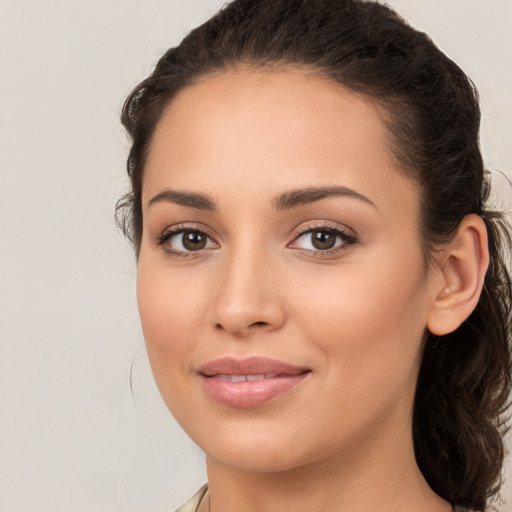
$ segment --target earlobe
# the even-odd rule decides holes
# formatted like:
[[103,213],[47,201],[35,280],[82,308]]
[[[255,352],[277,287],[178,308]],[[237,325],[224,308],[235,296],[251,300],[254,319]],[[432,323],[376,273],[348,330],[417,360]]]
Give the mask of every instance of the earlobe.
[[468,318],[478,303],[489,261],[487,234],[485,223],[480,216],[472,214],[465,217],[459,225],[456,235],[444,249],[436,257],[436,262],[439,272],[439,278],[436,282],[436,287],[433,291],[434,296],[427,320],[427,327],[430,332],[436,335],[444,335],[454,331]]

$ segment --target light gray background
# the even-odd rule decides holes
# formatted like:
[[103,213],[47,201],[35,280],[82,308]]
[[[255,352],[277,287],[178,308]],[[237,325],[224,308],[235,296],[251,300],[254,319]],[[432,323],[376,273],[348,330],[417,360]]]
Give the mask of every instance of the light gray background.
[[[144,351],[134,296],[135,269],[130,248],[114,230],[112,217],[115,201],[127,185],[124,165],[128,144],[118,119],[122,101],[132,87],[148,73],[161,53],[222,4],[219,0],[0,0],[0,327],[0,512],[172,511],[204,482],[203,457],[180,430],[164,407],[155,388]],[[480,89],[484,114],[482,144],[488,167],[510,172],[512,165],[510,138],[512,115],[510,88],[512,81],[512,0],[394,0],[389,3],[397,7],[410,22],[427,32],[474,80]],[[503,495],[512,503],[512,462],[507,465],[511,474]],[[131,396],[129,378],[132,361],[135,402]],[[510,205],[511,195],[505,191],[504,200]]]

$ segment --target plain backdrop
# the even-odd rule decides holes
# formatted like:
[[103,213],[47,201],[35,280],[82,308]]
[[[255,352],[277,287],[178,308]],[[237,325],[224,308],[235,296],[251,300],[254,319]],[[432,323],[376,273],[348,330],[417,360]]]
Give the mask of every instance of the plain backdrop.
[[[114,229],[113,212],[116,200],[126,188],[125,165],[128,144],[118,118],[122,102],[133,86],[150,72],[159,55],[222,4],[217,0],[0,0],[0,327],[0,512],[148,512],[173,511],[205,481],[203,454],[183,434],[162,403],[152,379],[144,349],[134,296],[135,266],[130,247]],[[512,0],[394,0],[390,1],[412,24],[425,31],[474,79],[481,93],[483,112],[482,147],[489,168],[511,171]],[[509,475],[503,495],[512,506],[512,461],[508,460]],[[497,181],[504,204],[510,205],[512,199],[503,179]],[[511,510],[502,504],[500,512]]]

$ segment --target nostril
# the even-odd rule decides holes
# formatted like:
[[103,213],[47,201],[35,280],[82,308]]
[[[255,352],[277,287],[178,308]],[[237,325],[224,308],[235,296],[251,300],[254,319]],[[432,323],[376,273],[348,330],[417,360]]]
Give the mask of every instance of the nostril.
[[249,333],[248,331],[256,328],[265,327],[271,325],[267,322],[263,321],[259,321],[248,324],[250,325],[245,324],[239,331],[236,327],[231,325],[230,328],[226,328],[226,326],[221,323],[215,323],[215,330],[226,330],[234,332],[238,332],[240,335],[244,330],[248,335]]

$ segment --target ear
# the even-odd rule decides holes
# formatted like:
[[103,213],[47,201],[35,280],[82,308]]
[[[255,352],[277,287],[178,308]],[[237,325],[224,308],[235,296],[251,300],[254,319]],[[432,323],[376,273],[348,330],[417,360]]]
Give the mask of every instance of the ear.
[[427,327],[432,334],[439,335],[444,335],[454,331],[468,318],[477,305],[483,286],[485,274],[489,263],[489,256],[487,234],[487,230],[483,219],[477,215],[472,214],[465,217],[459,225],[456,235],[447,246],[434,256],[436,265],[439,272],[434,285],[434,299],[428,314]]

